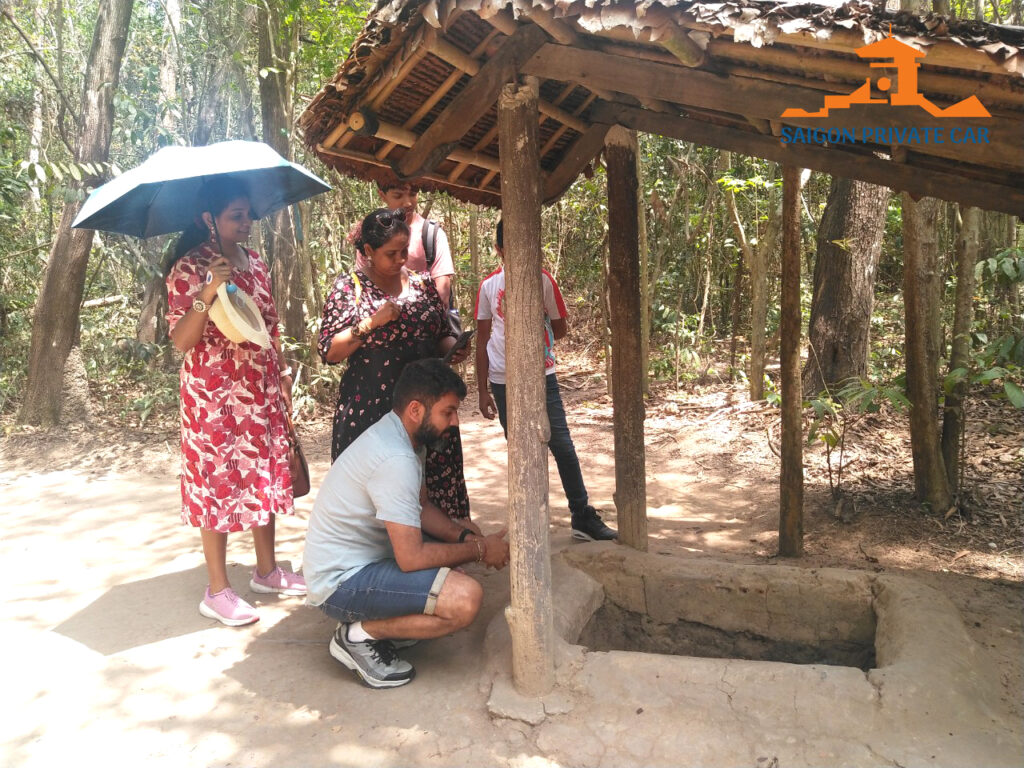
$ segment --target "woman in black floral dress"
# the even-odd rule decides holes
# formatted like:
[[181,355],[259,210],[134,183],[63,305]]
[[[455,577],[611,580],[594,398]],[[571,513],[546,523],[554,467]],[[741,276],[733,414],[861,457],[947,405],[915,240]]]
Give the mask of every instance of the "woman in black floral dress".
[[[407,363],[430,356],[443,356],[454,343],[445,318],[444,306],[429,276],[405,270],[404,265],[408,256],[409,231],[403,210],[378,209],[365,218],[355,244],[366,260],[365,268],[338,276],[324,306],[318,348],[321,358],[329,364],[348,359],[348,367],[342,377],[332,431],[332,462],[363,432],[391,410],[394,384]],[[437,450],[427,450],[425,473],[428,498],[450,517],[469,520],[469,501],[464,478],[461,442],[457,431]],[[458,363],[470,353],[468,347],[455,354],[452,361]]]

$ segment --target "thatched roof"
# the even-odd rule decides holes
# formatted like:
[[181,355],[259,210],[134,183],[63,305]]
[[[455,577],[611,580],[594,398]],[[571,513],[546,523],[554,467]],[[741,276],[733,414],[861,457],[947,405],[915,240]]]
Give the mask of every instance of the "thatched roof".
[[[423,188],[444,189],[462,200],[500,205],[496,100],[499,87],[515,72],[539,77],[542,119],[539,131],[545,198],[555,200],[600,152],[607,127],[616,124],[750,154],[998,210],[1024,213],[1024,32],[1022,28],[892,12],[868,2],[684,2],[676,0],[394,0],[378,3],[332,82],[327,83],[299,119],[306,143],[326,162],[344,173],[371,180],[413,177]],[[850,94],[868,78],[896,72],[869,68],[856,49],[890,34],[926,53],[919,71],[919,93],[942,108],[975,94],[992,115],[954,123],[986,128],[990,143],[899,144],[891,135],[875,144],[783,145],[779,138],[786,126],[820,127],[821,120],[781,117],[786,107],[819,110],[826,94]],[[827,125],[895,127],[946,125],[912,107],[886,105],[883,113],[861,104],[845,111]]]

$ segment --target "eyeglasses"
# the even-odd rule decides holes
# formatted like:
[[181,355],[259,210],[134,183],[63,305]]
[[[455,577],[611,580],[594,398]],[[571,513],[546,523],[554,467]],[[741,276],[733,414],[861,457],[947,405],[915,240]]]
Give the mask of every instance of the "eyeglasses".
[[392,210],[383,210],[375,214],[375,218],[378,224],[384,227],[390,227],[395,221],[406,222],[406,211],[400,208]]

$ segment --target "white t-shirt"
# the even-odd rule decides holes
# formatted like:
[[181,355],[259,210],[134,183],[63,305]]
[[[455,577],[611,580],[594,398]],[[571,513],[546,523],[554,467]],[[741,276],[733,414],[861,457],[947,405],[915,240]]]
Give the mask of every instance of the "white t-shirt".
[[[475,316],[477,320],[491,320],[491,334],[487,344],[488,366],[488,378],[491,383],[506,384],[505,327],[505,276],[503,268],[499,267],[481,283],[477,298]],[[544,328],[545,369],[547,375],[555,373],[554,338],[551,321],[566,318],[567,312],[563,298],[554,279],[547,271],[543,271],[543,302],[545,311]]]
[[384,522],[392,522],[417,527],[421,526],[420,492],[423,480],[423,451],[415,451],[400,417],[390,411],[356,439],[333,463],[319,490],[308,526],[303,561],[303,573],[307,583],[307,604],[319,606],[335,592],[340,583],[367,564],[393,558],[394,553]]

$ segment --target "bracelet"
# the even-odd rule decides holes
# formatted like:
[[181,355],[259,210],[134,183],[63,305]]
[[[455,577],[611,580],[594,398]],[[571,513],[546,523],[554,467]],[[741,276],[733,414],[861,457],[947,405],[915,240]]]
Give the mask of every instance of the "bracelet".
[[458,543],[464,543],[467,536],[475,533],[471,529],[463,528],[458,538]]
[[478,556],[475,562],[481,562],[483,559],[485,551],[484,543],[482,539],[478,538],[474,540],[477,545],[478,552]]

